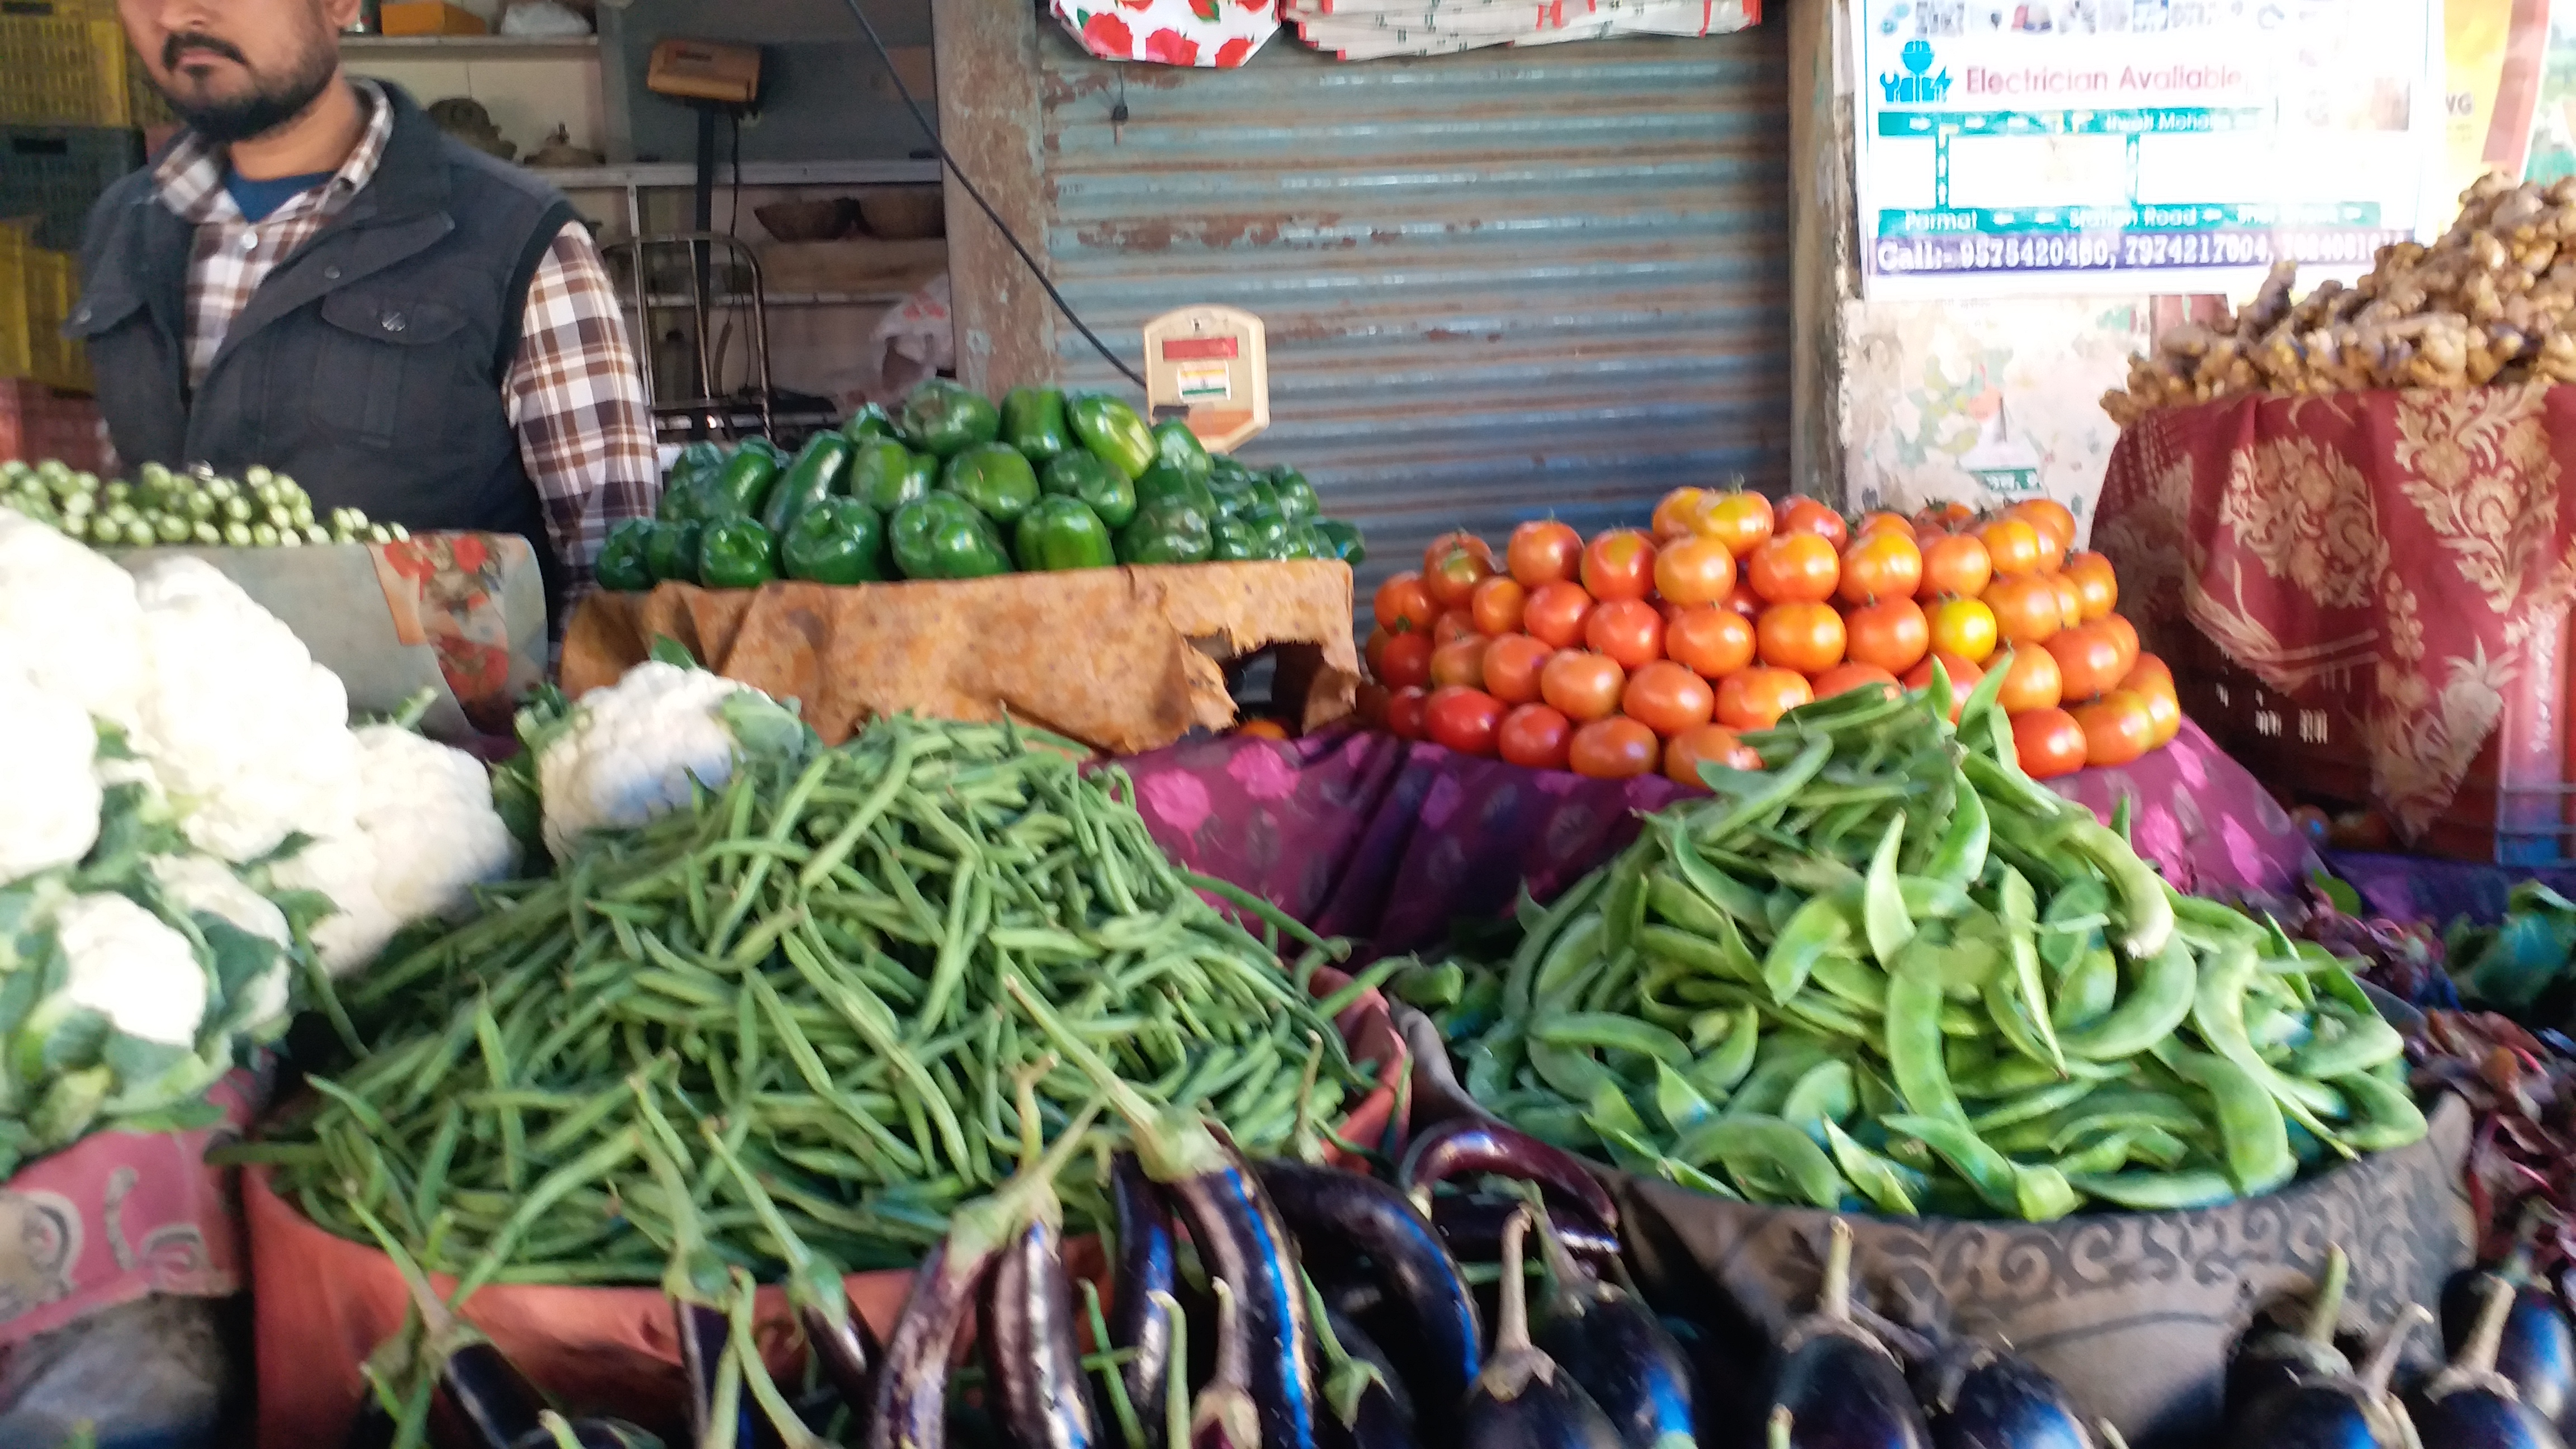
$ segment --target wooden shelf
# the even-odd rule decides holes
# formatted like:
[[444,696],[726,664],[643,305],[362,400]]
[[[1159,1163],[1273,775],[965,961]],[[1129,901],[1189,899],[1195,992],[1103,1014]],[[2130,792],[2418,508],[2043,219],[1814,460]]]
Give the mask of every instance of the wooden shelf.
[[345,34],[341,38],[342,55],[351,61],[423,61],[577,60],[598,58],[600,44],[596,35],[575,37],[453,36],[392,36]]
[[[806,162],[746,162],[741,168],[740,183],[747,186],[838,186],[935,184],[941,180],[941,164],[934,159]],[[688,163],[646,163],[572,168],[529,168],[548,182],[563,190],[690,187],[695,185],[696,167]],[[733,167],[721,164],[715,170],[715,184],[720,190],[735,184]]]

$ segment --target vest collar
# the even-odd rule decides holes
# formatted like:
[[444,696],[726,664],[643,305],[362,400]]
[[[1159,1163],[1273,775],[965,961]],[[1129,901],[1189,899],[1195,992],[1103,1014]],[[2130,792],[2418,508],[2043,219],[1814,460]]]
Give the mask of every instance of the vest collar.
[[365,225],[405,220],[445,211],[451,198],[452,180],[444,135],[402,87],[375,81],[394,121],[374,176],[334,224]]

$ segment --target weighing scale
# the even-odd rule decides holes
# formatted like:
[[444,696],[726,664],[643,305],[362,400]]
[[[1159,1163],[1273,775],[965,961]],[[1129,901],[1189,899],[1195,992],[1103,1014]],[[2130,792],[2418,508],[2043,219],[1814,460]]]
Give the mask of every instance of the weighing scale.
[[1252,313],[1229,307],[1204,305],[1177,309],[1149,321],[1142,330],[1150,420],[1182,419],[1210,453],[1226,454],[1266,429],[1270,422],[1264,323]]

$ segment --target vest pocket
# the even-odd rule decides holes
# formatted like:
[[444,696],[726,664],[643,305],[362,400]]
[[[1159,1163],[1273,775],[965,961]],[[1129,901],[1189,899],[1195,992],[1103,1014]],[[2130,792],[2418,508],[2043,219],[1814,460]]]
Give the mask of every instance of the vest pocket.
[[446,347],[466,325],[462,312],[444,303],[353,289],[326,296],[319,310],[328,327],[319,347],[310,400],[320,423],[330,431],[352,434],[374,447],[435,445],[444,430],[439,410],[452,401],[446,384],[457,369]]

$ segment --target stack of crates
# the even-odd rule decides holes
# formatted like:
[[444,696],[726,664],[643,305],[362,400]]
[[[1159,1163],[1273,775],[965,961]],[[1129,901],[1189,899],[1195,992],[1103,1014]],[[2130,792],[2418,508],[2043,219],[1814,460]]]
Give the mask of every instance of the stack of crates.
[[71,127],[142,130],[172,121],[172,115],[127,44],[114,0],[0,0],[0,126]]
[[0,379],[24,379],[63,391],[84,393],[95,390],[84,345],[62,336],[61,328],[77,300],[79,285],[77,261],[71,254],[37,247],[23,228],[0,225]]

